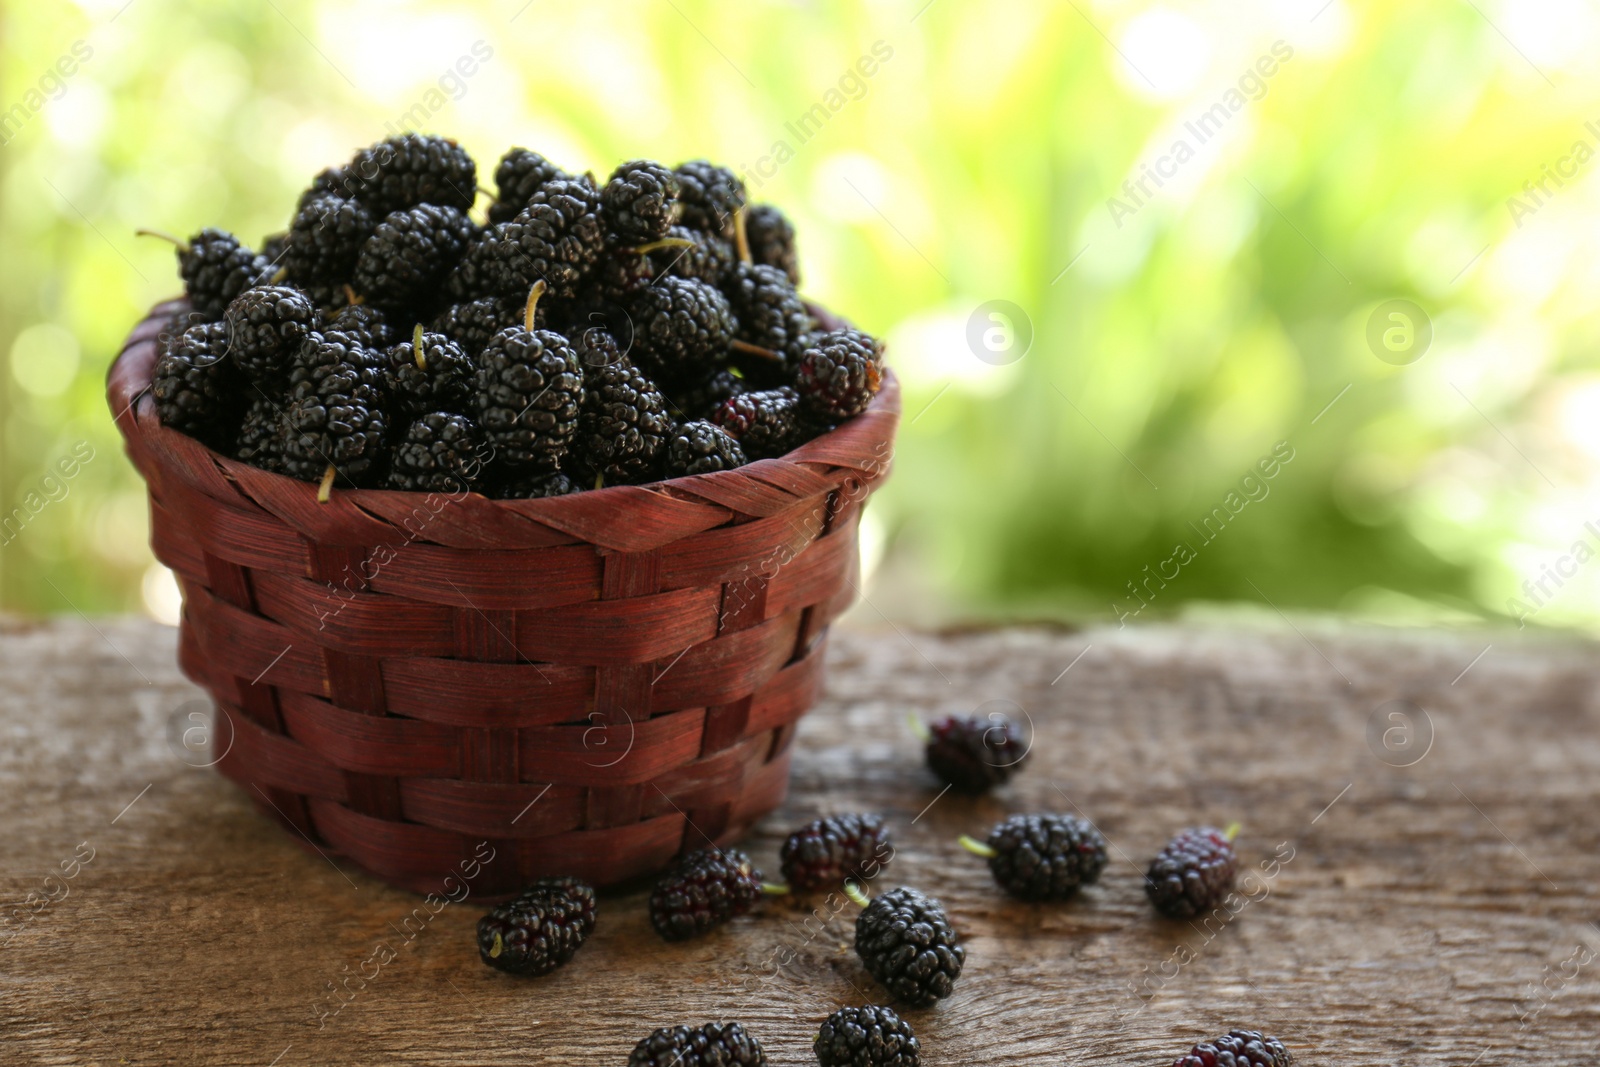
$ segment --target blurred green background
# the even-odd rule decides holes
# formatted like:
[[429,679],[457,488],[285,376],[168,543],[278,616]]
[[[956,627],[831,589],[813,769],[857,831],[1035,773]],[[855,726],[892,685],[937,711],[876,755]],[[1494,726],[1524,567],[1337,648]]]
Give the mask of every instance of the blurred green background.
[[[745,173],[754,197],[778,203],[797,221],[808,293],[888,339],[907,409],[895,471],[866,524],[871,611],[924,623],[967,617],[1146,619],[1199,602],[1241,602],[1412,621],[1531,618],[1536,624],[1600,625],[1600,498],[1600,321],[1592,300],[1600,274],[1595,146],[1600,144],[1600,10],[1593,3],[1441,0],[1426,3],[1088,0],[888,0],[861,4],[768,0],[389,2],[338,0],[202,5],[159,0],[7,3],[0,26],[0,518],[25,516],[0,532],[0,609],[23,613],[144,611],[171,619],[175,589],[149,556],[143,490],[123,455],[102,398],[105,366],[143,309],[178,289],[171,250],[133,232],[223,226],[253,241],[281,227],[311,174],[393,129],[415,127],[458,137],[487,170],[513,142],[602,174],[623,158],[710,156]],[[1381,326],[1431,330],[1431,343],[1368,343],[1374,309],[1399,298],[1421,310]]]

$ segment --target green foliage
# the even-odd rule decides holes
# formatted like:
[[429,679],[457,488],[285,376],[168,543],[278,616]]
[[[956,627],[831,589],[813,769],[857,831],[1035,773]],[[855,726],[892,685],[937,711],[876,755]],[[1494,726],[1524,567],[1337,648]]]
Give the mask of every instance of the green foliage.
[[[796,219],[808,294],[889,339],[907,410],[893,478],[868,514],[887,555],[869,595],[891,614],[1153,615],[1197,599],[1438,617],[1527,614],[1544,624],[1600,621],[1600,571],[1580,559],[1600,448],[1600,378],[1594,371],[1597,189],[1574,143],[1599,146],[1595,15],[1578,5],[1533,17],[1520,6],[1235,3],[833,2],[531,4],[280,0],[266,5],[185,5],[166,0],[51,2],[8,8],[0,35],[0,521],[23,508],[21,531],[0,529],[0,608],[30,612],[136,609],[150,564],[142,492],[103,406],[103,371],[141,311],[178,288],[170,247],[133,238],[138,226],[186,234],[213,223],[255,240],[285,225],[296,194],[315,171],[393,129],[414,126],[460,137],[486,171],[512,142],[601,174],[626,157],[710,157],[745,170],[753,192]],[[1380,362],[1365,340],[1371,310],[1392,297],[1413,300],[1432,318],[1432,347],[1409,366]],[[1017,362],[984,362],[968,340],[973,311],[994,299],[1023,309],[1033,342]],[[1241,483],[1283,441],[1294,457],[1269,478]],[[51,472],[82,441],[94,454],[70,480]],[[1209,541],[1196,527],[1218,505],[1229,522]],[[1190,129],[1210,112],[1216,133],[1202,142]]]

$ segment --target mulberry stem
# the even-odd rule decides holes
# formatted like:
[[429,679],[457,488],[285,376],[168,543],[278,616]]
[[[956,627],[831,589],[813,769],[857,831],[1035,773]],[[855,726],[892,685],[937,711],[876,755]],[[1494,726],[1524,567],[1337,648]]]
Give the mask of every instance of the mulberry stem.
[[667,237],[626,249],[626,251],[636,254],[644,254],[666,248],[682,248],[693,247],[695,243],[692,239]]
[[141,228],[135,231],[136,236],[145,236],[154,237],[170,243],[177,247],[182,252],[187,254],[191,247],[189,243],[162,231]]
[[412,341],[415,361],[418,368],[424,372],[428,370],[424,348],[424,328],[420,322],[415,325]]
[[776,362],[780,362],[784,359],[780,354],[769,349],[740,340],[733,340],[730,345],[734,350],[768,360]]
[[536,308],[540,299],[544,294],[547,288],[546,282],[542,279],[533,283],[525,306],[524,327],[530,333],[536,329]]
[[932,739],[932,734],[925,722],[914,713],[908,713],[907,720],[909,728],[917,740],[925,744]]
[[974,854],[987,859],[998,855],[996,850],[966,834],[961,834],[958,840],[961,846],[968,851]]
[[317,499],[319,503],[327,503],[331,496],[331,492],[337,473],[333,465],[329,464],[324,473],[318,490]]
[[864,908],[870,905],[872,899],[853,881],[845,881],[843,891],[848,898],[859,906]]
[[748,239],[747,228],[747,207],[742,206],[735,212],[734,223],[736,248],[741,264],[751,264],[753,259]]

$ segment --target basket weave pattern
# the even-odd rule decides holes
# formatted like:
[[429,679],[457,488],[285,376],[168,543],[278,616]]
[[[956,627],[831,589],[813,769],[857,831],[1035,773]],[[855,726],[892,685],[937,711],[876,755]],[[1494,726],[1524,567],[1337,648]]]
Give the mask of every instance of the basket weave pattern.
[[544,875],[571,874],[603,886],[659,869],[682,850],[733,840],[784,798],[793,730],[820,689],[827,624],[855,597],[859,508],[888,467],[900,401],[892,375],[868,412],[782,458],[714,474],[523,502],[352,489],[318,504],[315,487],[228,459],[160,425],[148,390],[161,326],[182,303],[161,304],[134,330],[110,372],[107,396],[131,458],[149,485],[154,554],[177,575],[183,595],[179,664],[218,706],[220,770],[245,788],[257,807],[321,850],[339,853],[387,882],[429,893],[485,840],[496,850],[473,889],[503,896]]

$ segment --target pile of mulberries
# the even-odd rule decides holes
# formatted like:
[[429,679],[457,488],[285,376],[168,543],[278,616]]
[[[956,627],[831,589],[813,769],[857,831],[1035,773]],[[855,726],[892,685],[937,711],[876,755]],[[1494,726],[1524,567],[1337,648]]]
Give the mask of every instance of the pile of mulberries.
[[702,159],[668,167],[649,159],[624,162],[605,181],[567,171],[527,148],[511,148],[493,171],[493,201],[475,218],[480,176],[472,157],[449,138],[411,133],[388,138],[319,173],[300,196],[286,229],[253,250],[225,231],[210,228],[175,244],[190,307],[163,330],[153,392],[163,424],[253,466],[332,486],[529,498],[726,470],[783,454],[867,409],[883,382],[882,344],[857,330],[822,330],[800,298],[793,226],[776,207],[750,203],[736,174]]

